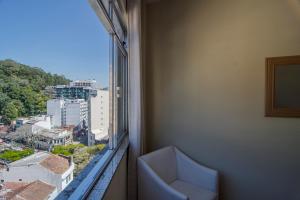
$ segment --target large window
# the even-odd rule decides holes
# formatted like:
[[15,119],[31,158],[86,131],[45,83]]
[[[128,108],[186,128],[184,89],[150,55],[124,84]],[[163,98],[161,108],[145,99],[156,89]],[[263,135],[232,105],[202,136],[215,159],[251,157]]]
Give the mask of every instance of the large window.
[[[1,0],[0,5],[0,24],[1,28],[0,43],[0,130],[0,198],[12,199],[18,196],[24,199],[63,199],[72,198],[81,199],[86,197],[128,132],[128,80],[127,39],[125,1],[121,0],[83,0],[78,1],[68,0],[29,0],[25,1],[11,0]],[[39,188],[40,194],[34,194],[35,188]]]

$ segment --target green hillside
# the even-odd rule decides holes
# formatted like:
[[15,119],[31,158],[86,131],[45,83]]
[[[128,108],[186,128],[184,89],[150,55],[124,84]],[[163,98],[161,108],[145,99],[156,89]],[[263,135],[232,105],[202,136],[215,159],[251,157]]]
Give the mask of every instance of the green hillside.
[[45,94],[44,90],[46,86],[64,84],[68,84],[70,81],[63,76],[55,74],[48,73],[37,67],[32,67],[18,63],[12,60],[0,60],[0,116],[2,116],[1,121],[7,124],[12,120],[20,116],[30,116],[47,112],[46,111],[46,102],[49,97]]

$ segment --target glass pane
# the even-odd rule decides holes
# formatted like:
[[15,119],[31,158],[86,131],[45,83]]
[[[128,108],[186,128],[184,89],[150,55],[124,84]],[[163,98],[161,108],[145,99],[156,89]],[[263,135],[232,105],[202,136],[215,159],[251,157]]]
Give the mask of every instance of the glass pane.
[[117,64],[116,68],[117,76],[116,84],[117,96],[117,132],[118,140],[127,130],[127,116],[126,118],[127,111],[126,113],[127,107],[127,80],[126,73],[127,75],[126,62],[126,58],[122,51],[121,51],[120,47],[117,47]]
[[113,24],[115,28],[116,34],[117,34],[119,38],[122,42],[125,41],[124,32],[119,20],[115,11],[115,9],[113,9],[113,14],[112,18]]
[[275,107],[280,108],[300,109],[300,78],[299,80],[300,74],[300,65],[298,64],[293,64],[289,65],[276,65],[275,70],[275,81],[274,79],[275,87],[275,100],[274,98]]
[[[21,1],[17,0],[0,0],[0,27],[5,27],[0,34],[0,156],[0,199],[3,197],[8,199],[21,198],[24,193],[32,195],[26,199],[53,199],[59,195],[66,199],[78,185],[87,175],[107,150],[106,146],[109,139],[110,94],[109,87],[110,48],[111,36],[99,20],[87,1],[77,1],[63,0],[59,1],[47,0],[40,1],[32,0]],[[45,195],[39,196],[33,192],[36,188]],[[108,1],[103,1],[108,8]]]

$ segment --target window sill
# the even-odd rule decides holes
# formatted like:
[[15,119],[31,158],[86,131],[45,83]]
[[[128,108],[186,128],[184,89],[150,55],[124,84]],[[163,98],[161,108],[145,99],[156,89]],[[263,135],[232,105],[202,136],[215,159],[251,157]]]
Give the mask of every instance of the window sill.
[[107,150],[103,153],[105,154],[101,154],[91,162],[96,162],[92,167],[87,166],[87,168],[78,176],[82,179],[74,180],[55,200],[65,200],[63,199],[80,200],[85,199],[92,200],[96,200],[102,199],[113,177],[113,176],[117,169],[119,164],[127,150],[129,142],[127,134],[122,140],[120,144],[116,149],[111,150]]

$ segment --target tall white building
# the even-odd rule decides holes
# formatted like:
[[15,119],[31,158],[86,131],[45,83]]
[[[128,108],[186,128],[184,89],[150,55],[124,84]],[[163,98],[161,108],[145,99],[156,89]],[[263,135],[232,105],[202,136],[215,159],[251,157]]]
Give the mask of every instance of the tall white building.
[[65,100],[64,113],[64,124],[68,126],[71,125],[77,126],[78,125],[84,121],[88,122],[88,106],[87,102],[83,99],[75,99],[73,100]]
[[59,127],[63,126],[63,118],[64,102],[65,104],[64,100],[60,99],[51,99],[47,101],[47,115],[53,116],[52,117],[52,123],[54,127]]
[[88,106],[87,102],[83,99],[65,99],[67,100],[59,99],[51,99],[47,101],[47,114],[51,116],[52,118],[52,123],[54,127],[61,127],[67,125],[72,125],[76,126],[80,125],[83,121],[83,120],[88,121]]
[[[108,137],[109,121],[109,91],[107,90],[97,90],[97,95],[95,96],[91,96],[89,100],[89,118],[88,122],[89,132],[89,140],[91,140],[95,139],[101,141],[99,140],[107,139]],[[92,140],[88,143],[91,144]]]

